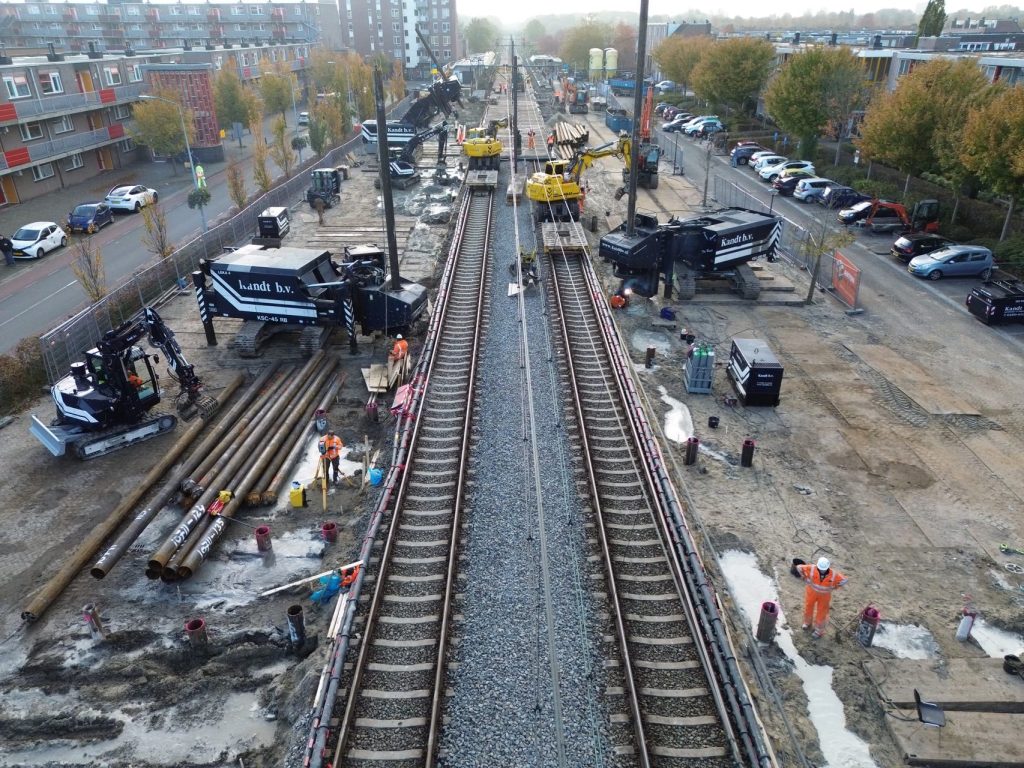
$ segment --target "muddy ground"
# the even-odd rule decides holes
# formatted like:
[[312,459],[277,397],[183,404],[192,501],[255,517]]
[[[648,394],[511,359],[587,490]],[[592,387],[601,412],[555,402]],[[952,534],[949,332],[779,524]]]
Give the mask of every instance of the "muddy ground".
[[[833,632],[818,642],[797,631],[797,648],[809,662],[833,665],[849,727],[869,742],[877,765],[900,764],[873,686],[861,663],[889,652],[857,646],[851,633],[860,609],[873,603],[888,621],[921,624],[933,633],[942,658],[984,655],[977,645],[953,640],[965,593],[992,624],[1020,632],[1024,625],[1022,579],[1005,570],[999,542],[1024,547],[1024,474],[1020,473],[1024,428],[1024,362],[1020,349],[966,315],[915,291],[862,291],[865,314],[852,317],[824,293],[809,307],[785,305],[806,291],[807,275],[780,261],[763,273],[795,288],[794,294],[765,294],[757,305],[715,294],[676,304],[676,328],[655,324],[664,300],[636,300],[617,316],[656,424],[674,414],[663,441],[712,574],[717,551],[739,549],[755,553],[763,570],[777,578],[785,615],[799,612],[802,586],[787,574],[790,560],[828,554],[851,581],[834,603]],[[359,477],[333,491],[326,513],[317,504],[294,510],[283,497],[275,507],[246,509],[196,578],[172,585],[148,580],[143,573],[148,555],[181,513],[165,511],[103,582],[82,573],[37,623],[23,627],[20,612],[71,549],[129,491],[173,438],[165,437],[90,463],[54,459],[27,434],[27,412],[0,433],[2,540],[0,544],[0,731],[5,737],[1,766],[268,766],[293,764],[325,650],[316,648],[304,661],[288,651],[284,629],[287,606],[302,603],[311,636],[324,627],[330,615],[308,601],[308,588],[260,599],[258,591],[346,562],[357,549],[372,493],[363,493]],[[330,349],[339,353],[348,376],[330,415],[357,464],[366,453],[388,459],[391,422],[367,420],[361,368],[386,358],[385,340],[362,339],[355,359],[338,333]],[[795,750],[775,701],[781,700],[801,751],[821,762],[803,691],[790,662],[773,646],[759,647],[775,695],[750,680],[778,753],[790,764]],[[271,357],[299,362],[294,344],[279,336],[262,360],[240,360],[227,342],[208,349],[189,293],[160,308],[191,360],[215,391],[237,369],[253,374]],[[763,338],[786,367],[780,406],[771,409],[728,405],[724,363],[733,337]],[[683,388],[681,326],[715,346],[719,361],[713,395],[688,395]],[[342,207],[327,212],[328,226],[365,226],[381,217],[370,175],[359,171],[345,188]],[[620,179],[617,161],[606,158],[589,171],[588,215],[622,217],[626,203],[611,196]],[[694,211],[701,197],[689,179],[664,175],[656,196],[640,191],[641,211]],[[417,225],[406,258],[422,281],[437,262],[446,227]],[[207,619],[211,642],[205,654],[190,652],[182,625],[195,616]],[[432,204],[415,188],[398,205],[400,214],[438,213],[446,191],[437,188]],[[105,640],[92,640],[80,612],[86,602],[98,605],[108,632]],[[317,236],[315,214],[297,207],[292,243]],[[703,449],[695,466],[683,466],[680,440],[698,435]],[[250,525],[271,525],[273,553],[258,554]],[[327,518],[338,522],[341,533],[333,545],[320,540],[320,526]],[[752,468],[739,466],[740,447],[746,437],[757,444]],[[732,627],[744,658],[752,647],[744,620]],[[296,478],[309,479],[315,448],[312,443]],[[42,397],[31,410],[47,418],[52,406]],[[595,259],[611,290],[618,286],[605,265]],[[653,368],[642,365],[648,347],[657,350]],[[230,339],[232,322],[217,323],[222,339]],[[706,426],[711,415],[721,419],[717,430]]]

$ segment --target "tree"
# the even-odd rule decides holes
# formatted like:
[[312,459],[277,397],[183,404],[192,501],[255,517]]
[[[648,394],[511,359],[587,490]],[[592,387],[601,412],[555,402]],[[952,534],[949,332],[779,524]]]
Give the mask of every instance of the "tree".
[[743,111],[753,111],[757,97],[767,82],[775,55],[774,46],[765,40],[750,38],[733,38],[712,45],[694,68],[692,75],[693,89],[697,95],[711,102],[720,104]]
[[260,79],[259,84],[266,115],[278,113],[284,118],[292,105],[294,79],[290,73],[279,72],[264,74]]
[[664,40],[655,50],[653,55],[663,74],[683,87],[684,91],[688,90],[691,82],[693,71],[701,59],[713,44],[710,38],[704,37],[685,38],[673,36]]
[[525,26],[523,32],[523,36],[527,42],[537,46],[547,33],[543,24],[537,19],[531,19]]
[[162,207],[158,203],[143,207],[141,211],[145,231],[141,239],[143,245],[161,260],[168,258],[174,253],[175,247],[171,241],[168,233],[166,215]]
[[627,63],[627,67],[631,68],[635,60],[637,49],[637,28],[635,24],[631,25],[620,22],[614,26],[612,31],[611,44],[619,53],[620,61]]
[[404,77],[404,68],[400,61],[396,60],[392,62],[391,75],[387,84],[387,89],[392,102],[396,103],[405,97],[406,85]]
[[945,25],[946,17],[944,6],[944,0],[929,0],[918,25],[918,37],[935,37],[940,36]]
[[[184,151],[186,147],[185,137],[182,132],[182,117],[179,111],[180,97],[173,91],[160,90],[153,94],[171,102],[155,99],[138,102],[134,105],[133,118],[128,130],[129,135],[138,143],[147,146],[154,154],[166,156],[176,155]],[[192,111],[183,108],[185,129],[189,135],[189,142],[194,141],[195,133]],[[177,174],[177,163],[173,166]]]
[[469,20],[464,29],[464,36],[468,53],[481,53],[494,50],[495,44],[501,33],[500,29],[487,18],[476,17]]
[[250,126],[253,137],[253,172],[254,180],[259,190],[263,193],[268,192],[272,185],[272,179],[267,168],[267,160],[269,156],[269,149],[262,131],[262,123],[257,119]]
[[232,159],[229,163],[226,170],[226,176],[229,196],[238,209],[244,208],[247,201],[247,192],[244,174],[241,166],[236,159]]
[[311,112],[309,130],[310,146],[318,155],[322,155],[328,147],[340,144],[347,136],[351,129],[351,123],[347,120],[341,105],[335,102],[328,101],[316,105]]
[[769,85],[765,98],[768,111],[782,129],[799,137],[799,157],[813,159],[818,137],[830,123],[837,124],[842,134],[852,113],[863,106],[867,91],[864,67],[848,48],[817,48],[792,56]]
[[1010,200],[1000,239],[1004,240],[1007,236],[1015,202],[1024,192],[1024,89],[1017,87],[1004,88],[1000,87],[987,104],[970,112],[964,131],[961,158],[967,168],[977,174],[984,184],[997,194],[1005,195]]
[[295,154],[289,145],[287,139],[287,126],[283,116],[275,119],[272,125],[272,140],[269,145],[268,151],[270,156],[278,166],[286,177],[290,177],[296,158]]
[[607,24],[592,21],[588,21],[568,31],[562,43],[560,50],[560,55],[564,62],[583,70],[588,69],[589,61],[589,49],[594,48],[604,48],[608,46],[612,36],[611,27]]
[[[246,98],[245,92],[233,67],[225,67],[218,72],[214,84],[214,100],[217,119],[221,127],[227,131],[236,123],[247,125],[249,121],[249,114],[252,101]],[[239,147],[243,146],[240,132],[238,136]]]
[[89,238],[82,238],[76,243],[75,250],[76,255],[71,265],[71,269],[90,301],[95,303],[107,295],[108,291],[102,254],[100,248],[94,245],[94,241]]

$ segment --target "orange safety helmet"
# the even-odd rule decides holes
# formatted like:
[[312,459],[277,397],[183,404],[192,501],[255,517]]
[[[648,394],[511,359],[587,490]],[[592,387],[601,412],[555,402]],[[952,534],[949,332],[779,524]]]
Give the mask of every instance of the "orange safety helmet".
[[621,309],[626,307],[628,303],[627,299],[623,296],[619,294],[614,294],[610,299],[610,304],[612,308],[617,309]]

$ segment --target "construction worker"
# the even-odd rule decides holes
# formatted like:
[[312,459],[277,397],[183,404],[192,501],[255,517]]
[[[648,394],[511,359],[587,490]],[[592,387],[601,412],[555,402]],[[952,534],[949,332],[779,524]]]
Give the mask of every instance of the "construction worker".
[[814,564],[805,564],[797,566],[797,572],[807,585],[805,589],[805,602],[802,629],[806,631],[813,628],[813,637],[818,638],[823,636],[826,630],[829,618],[829,611],[832,593],[847,582],[847,577],[831,568],[830,560],[823,556]]
[[141,389],[143,385],[143,379],[134,372],[130,372],[127,378],[129,383],[136,391]]
[[343,442],[335,433],[333,429],[328,429],[327,433],[319,442],[319,449],[321,456],[325,456],[333,470],[333,480],[334,484],[339,484],[339,478],[340,452],[343,447]]
[[398,361],[404,359],[408,354],[408,342],[404,340],[401,334],[397,334],[395,343],[389,356],[389,361]]
[[528,135],[527,149],[535,149],[535,141],[536,135],[535,130],[531,128],[528,132],[527,137]]
[[355,581],[359,572],[360,564],[355,565],[341,570],[340,592],[347,592]]

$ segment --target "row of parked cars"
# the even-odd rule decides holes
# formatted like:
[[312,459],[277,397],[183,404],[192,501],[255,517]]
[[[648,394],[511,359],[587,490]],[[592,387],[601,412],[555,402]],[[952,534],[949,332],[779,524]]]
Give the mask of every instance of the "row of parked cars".
[[705,138],[713,134],[726,130],[725,126],[717,115],[694,115],[661,101],[655,108],[655,112],[663,117],[665,121],[662,126],[662,131],[667,133],[680,132],[696,138]]
[[47,253],[68,244],[68,235],[78,232],[92,234],[113,221],[113,211],[118,210],[124,212],[138,212],[144,207],[158,201],[158,191],[139,185],[125,185],[113,188],[102,201],[79,204],[71,211],[63,227],[52,221],[39,221],[24,225],[10,237],[15,258],[41,258]]

